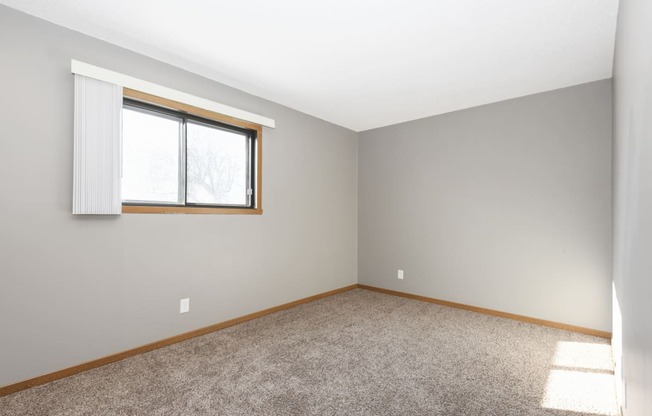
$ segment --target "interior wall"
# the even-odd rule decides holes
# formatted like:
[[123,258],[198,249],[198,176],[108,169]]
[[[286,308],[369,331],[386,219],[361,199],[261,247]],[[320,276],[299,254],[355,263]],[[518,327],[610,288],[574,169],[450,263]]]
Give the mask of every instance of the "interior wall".
[[[611,80],[595,82],[362,132],[359,136],[359,234],[358,275],[359,283],[600,330],[611,330]],[[404,270],[405,280],[397,279],[397,269]]]
[[619,393],[625,416],[649,415],[652,408],[652,307],[652,51],[649,44],[652,37],[652,3],[647,0],[629,0],[620,2],[614,68],[614,167],[615,179],[614,232],[615,236],[614,253],[614,340],[617,379],[620,383]]
[[[357,273],[357,137],[356,133],[109,44],[0,6],[0,81],[2,85],[0,143],[0,387],[266,308],[356,283]],[[263,216],[126,214],[119,217],[72,216],[73,77],[70,72],[70,59],[76,59],[276,119],[277,129],[263,129]],[[190,297],[191,312],[179,315],[179,299]]]

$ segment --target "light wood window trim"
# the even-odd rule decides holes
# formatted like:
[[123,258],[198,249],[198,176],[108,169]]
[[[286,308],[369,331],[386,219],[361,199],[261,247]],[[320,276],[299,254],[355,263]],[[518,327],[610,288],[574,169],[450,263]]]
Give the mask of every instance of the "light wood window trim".
[[259,215],[263,214],[262,205],[262,125],[242,120],[208,110],[127,88],[123,88],[123,97],[147,103],[216,121],[234,126],[257,131],[255,150],[256,154],[255,179],[256,204],[255,208],[225,207],[165,206],[137,205],[122,205],[122,213],[189,214],[232,214]]

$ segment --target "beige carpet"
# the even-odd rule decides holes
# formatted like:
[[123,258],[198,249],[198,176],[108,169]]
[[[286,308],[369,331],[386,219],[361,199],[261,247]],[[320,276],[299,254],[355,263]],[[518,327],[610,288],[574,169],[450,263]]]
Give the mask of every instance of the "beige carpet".
[[0,415],[398,415],[616,415],[616,407],[609,346],[606,340],[357,289],[119,362],[65,379],[0,398]]

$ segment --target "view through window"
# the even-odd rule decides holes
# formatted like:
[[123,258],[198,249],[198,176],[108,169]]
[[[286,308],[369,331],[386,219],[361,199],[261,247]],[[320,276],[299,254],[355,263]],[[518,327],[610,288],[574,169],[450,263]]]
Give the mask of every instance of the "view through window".
[[126,99],[123,110],[123,139],[122,198],[125,205],[224,207],[255,208],[255,159],[256,131],[226,124]]

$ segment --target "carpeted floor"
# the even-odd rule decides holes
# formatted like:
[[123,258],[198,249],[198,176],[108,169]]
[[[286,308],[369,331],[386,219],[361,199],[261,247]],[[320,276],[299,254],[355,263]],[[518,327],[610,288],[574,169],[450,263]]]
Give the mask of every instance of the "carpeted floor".
[[132,358],[65,379],[0,398],[0,415],[387,415],[616,415],[616,407],[609,345],[607,340],[382,294],[356,289]]

